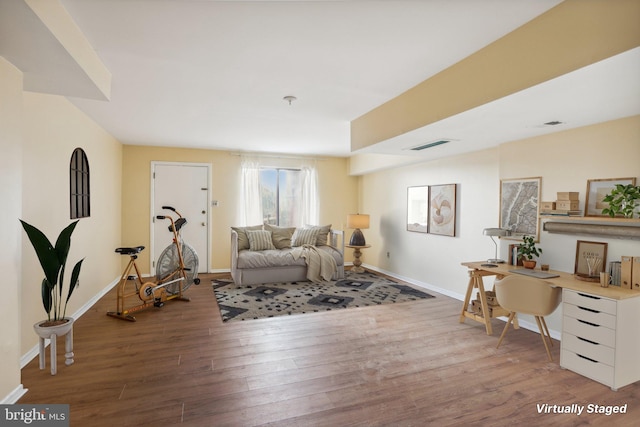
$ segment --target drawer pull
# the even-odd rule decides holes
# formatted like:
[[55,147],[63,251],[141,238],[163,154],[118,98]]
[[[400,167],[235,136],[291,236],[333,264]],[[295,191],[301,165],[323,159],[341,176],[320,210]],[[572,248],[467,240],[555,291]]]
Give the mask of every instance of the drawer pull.
[[593,309],[588,308],[580,306],[577,306],[579,309],[593,313],[600,313],[600,311]]
[[578,355],[579,357],[592,362],[595,363],[599,363],[598,361],[582,355],[576,353],[577,357]]
[[586,321],[578,319],[577,318],[578,322],[584,323],[582,324],[587,324],[587,325],[595,327],[599,327],[600,325],[595,324],[591,322]]
[[601,345],[598,343],[593,341],[577,336],[578,339],[585,342],[595,345]]
[[579,295],[585,297],[593,299],[597,299],[598,300],[602,298],[593,295],[581,293],[578,292]]

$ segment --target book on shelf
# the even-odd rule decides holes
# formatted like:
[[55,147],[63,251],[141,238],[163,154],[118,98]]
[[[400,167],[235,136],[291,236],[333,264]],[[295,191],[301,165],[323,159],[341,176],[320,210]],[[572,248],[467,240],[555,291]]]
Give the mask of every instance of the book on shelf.
[[509,247],[509,256],[508,263],[511,265],[517,265],[522,266],[523,264],[522,260],[518,258],[518,250],[519,244],[510,244]]
[[555,216],[582,216],[582,211],[580,210],[544,210],[540,212],[540,215]]

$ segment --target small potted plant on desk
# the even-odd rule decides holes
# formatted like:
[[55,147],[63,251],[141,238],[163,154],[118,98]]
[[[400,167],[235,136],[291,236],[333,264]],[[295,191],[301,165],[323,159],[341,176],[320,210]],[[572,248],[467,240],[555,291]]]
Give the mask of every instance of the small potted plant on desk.
[[73,292],[77,286],[83,259],[77,262],[72,271],[67,294],[63,304],[63,285],[66,263],[71,243],[71,236],[78,222],[74,222],[61,231],[54,246],[40,230],[20,219],[22,226],[30,240],[38,258],[45,276],[41,284],[41,294],[43,306],[47,315],[47,320],[40,321],[34,324],[34,330],[40,338],[40,369],[44,369],[44,339],[51,339],[51,374],[55,375],[56,371],[55,360],[56,338],[67,334],[66,343],[66,364],[70,366],[73,362],[72,341],[72,328],[74,319],[66,316],[66,306]]
[[532,258],[540,256],[542,253],[542,249],[536,247],[535,242],[533,236],[523,235],[523,242],[519,246],[517,252],[518,254],[518,258],[522,259],[525,268],[532,269],[536,267],[536,261]]

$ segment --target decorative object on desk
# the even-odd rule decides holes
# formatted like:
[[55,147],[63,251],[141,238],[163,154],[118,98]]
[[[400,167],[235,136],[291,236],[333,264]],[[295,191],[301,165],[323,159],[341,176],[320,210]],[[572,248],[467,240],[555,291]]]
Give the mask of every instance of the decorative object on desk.
[[518,248],[518,258],[522,259],[524,267],[531,269],[535,268],[536,262],[533,258],[535,257],[539,257],[543,252],[541,248],[537,248],[535,244],[535,240],[533,236],[525,235],[522,238],[522,242]]
[[428,233],[429,194],[429,186],[415,186],[407,188],[407,230],[413,232]]
[[[587,191],[585,207],[585,216],[605,216],[610,215],[609,210],[605,214],[603,209],[611,209],[610,202],[603,200],[616,189],[618,185],[624,186],[635,186],[636,182],[636,177],[630,177],[628,178],[594,179],[587,181]],[[614,217],[616,213],[623,214],[621,210],[620,212],[614,212]]]
[[370,224],[370,218],[368,214],[349,214],[347,218],[347,228],[355,229],[350,239],[349,245],[354,246],[365,246],[366,244],[365,238],[360,229],[368,229]]
[[601,272],[600,275],[600,286],[603,287],[609,287],[610,281],[610,277],[609,273],[605,272]]
[[523,265],[522,261],[518,256],[518,251],[517,253],[518,247],[521,245],[517,244],[510,244],[509,247],[509,256],[508,263],[511,265],[521,266]]
[[539,237],[539,224],[538,217],[541,183],[541,177],[531,177],[533,178],[509,179],[501,180],[500,195],[500,227],[511,230],[511,238],[515,239],[519,239],[524,235],[534,235],[537,241]]
[[456,184],[447,184],[443,185],[435,185],[429,187],[429,222],[428,233],[455,237],[456,217]]
[[578,240],[577,244],[574,276],[579,280],[594,282],[600,282],[600,272],[605,272],[607,248],[608,243],[584,241]]
[[497,258],[497,243],[494,239],[494,237],[502,237],[509,236],[511,232],[509,230],[501,228],[485,228],[483,231],[483,235],[489,236],[493,242],[495,247],[495,253],[493,259],[488,259],[487,262],[492,263],[504,263],[505,261]]
[[602,201],[609,204],[606,208],[602,209],[602,215],[608,215],[611,217],[622,216],[625,218],[633,218],[635,213],[640,214],[636,208],[638,207],[638,200],[640,200],[640,186],[636,186],[632,184],[625,185],[617,184],[611,192],[604,197]]

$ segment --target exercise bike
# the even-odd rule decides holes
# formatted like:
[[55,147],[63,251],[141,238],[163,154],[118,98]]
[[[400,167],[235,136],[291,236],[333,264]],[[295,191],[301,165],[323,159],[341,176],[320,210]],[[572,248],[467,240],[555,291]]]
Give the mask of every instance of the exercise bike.
[[[136,263],[139,253],[144,250],[145,246],[127,247],[122,247],[115,249],[116,253],[130,257],[129,261],[123,272],[117,287],[117,306],[116,311],[107,312],[108,316],[130,321],[136,321],[135,317],[130,314],[151,307],[162,307],[166,301],[173,300],[190,301],[183,293],[193,284],[199,285],[200,280],[197,276],[199,263],[196,251],[182,240],[180,231],[188,221],[176,210],[170,206],[162,206],[162,208],[174,212],[177,216],[175,222],[172,216],[166,215],[157,215],[155,219],[171,221],[168,230],[173,233],[173,241],[161,254],[156,264],[156,277],[143,278]],[[133,297],[138,303],[127,308],[126,301]]]

